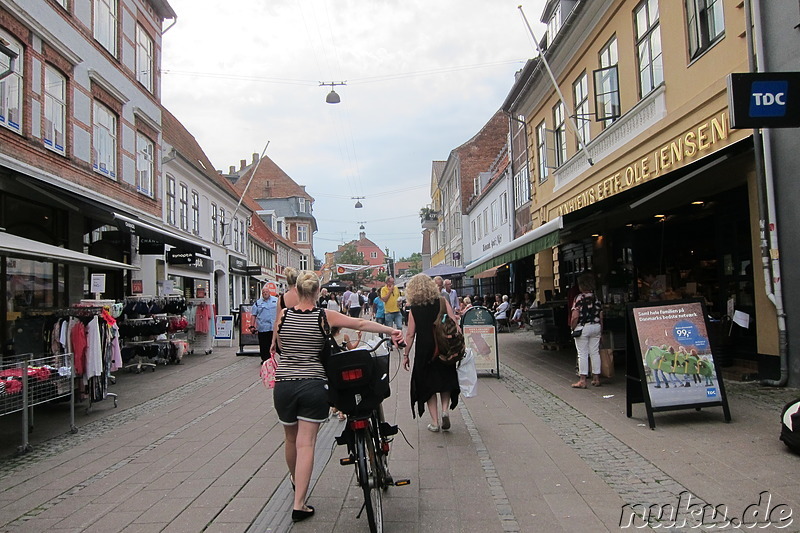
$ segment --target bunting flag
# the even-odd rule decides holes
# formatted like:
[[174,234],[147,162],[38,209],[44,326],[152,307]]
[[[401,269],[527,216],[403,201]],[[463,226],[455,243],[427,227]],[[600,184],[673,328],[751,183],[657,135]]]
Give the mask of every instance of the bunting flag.
[[340,275],[353,273],[362,271],[367,270],[379,269],[381,272],[385,272],[388,267],[389,266],[385,264],[381,265],[366,265],[344,264],[336,264],[336,273]]

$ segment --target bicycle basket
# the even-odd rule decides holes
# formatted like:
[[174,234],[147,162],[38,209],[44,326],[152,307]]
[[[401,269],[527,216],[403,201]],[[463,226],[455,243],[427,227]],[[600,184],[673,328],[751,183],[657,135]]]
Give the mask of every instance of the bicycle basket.
[[328,378],[329,402],[343,413],[354,416],[367,415],[390,395],[389,378],[389,355],[375,355],[364,349],[358,349],[334,354],[329,358],[326,371]]

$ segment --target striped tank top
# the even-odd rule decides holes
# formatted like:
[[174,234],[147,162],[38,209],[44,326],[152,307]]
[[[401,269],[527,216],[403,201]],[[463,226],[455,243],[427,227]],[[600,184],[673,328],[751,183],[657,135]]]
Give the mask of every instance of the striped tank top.
[[324,337],[320,324],[322,310],[317,308],[305,311],[288,308],[285,313],[284,318],[279,325],[278,331],[281,349],[280,362],[275,374],[276,381],[311,379],[327,379],[320,358],[320,353],[324,345]]

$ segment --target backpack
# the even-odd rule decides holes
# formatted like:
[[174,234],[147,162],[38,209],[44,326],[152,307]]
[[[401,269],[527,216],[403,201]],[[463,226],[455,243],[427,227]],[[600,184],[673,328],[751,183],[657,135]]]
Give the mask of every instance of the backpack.
[[433,326],[433,335],[435,343],[434,357],[438,357],[440,361],[447,363],[456,364],[462,360],[466,351],[465,340],[463,334],[458,330],[457,326],[447,313],[445,299],[440,296],[440,307],[439,312]]

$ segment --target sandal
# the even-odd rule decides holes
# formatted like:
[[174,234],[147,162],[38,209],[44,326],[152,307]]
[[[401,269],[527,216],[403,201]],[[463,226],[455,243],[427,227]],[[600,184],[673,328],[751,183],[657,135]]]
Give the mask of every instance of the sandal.
[[576,388],[585,389],[587,388],[586,382],[584,381],[580,381],[575,383],[574,382],[571,386],[572,388]]
[[427,429],[432,432],[439,432],[440,430],[439,426],[431,423],[432,424],[428,424]]

